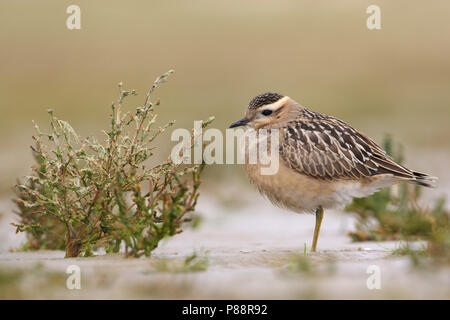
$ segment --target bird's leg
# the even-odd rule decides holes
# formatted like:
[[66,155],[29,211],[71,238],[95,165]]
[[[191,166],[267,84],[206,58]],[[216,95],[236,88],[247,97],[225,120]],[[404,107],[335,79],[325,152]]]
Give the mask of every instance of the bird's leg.
[[316,220],[314,232],[313,241],[311,249],[311,252],[315,252],[318,239],[324,211],[322,207],[320,205],[316,210],[315,217],[316,215]]

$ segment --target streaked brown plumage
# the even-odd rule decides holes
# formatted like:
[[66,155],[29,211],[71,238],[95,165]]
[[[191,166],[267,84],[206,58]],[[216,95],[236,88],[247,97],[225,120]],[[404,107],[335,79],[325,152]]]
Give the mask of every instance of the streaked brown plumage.
[[319,179],[331,180],[342,179],[349,180],[367,178],[383,174],[392,174],[397,178],[411,181],[424,186],[430,186],[425,174],[414,172],[396,163],[387,155],[385,151],[372,140],[342,121],[330,116],[325,116],[304,108],[297,119],[286,123],[283,138],[280,145],[281,156],[288,166],[300,173]]
[[341,120],[309,110],[286,96],[274,93],[267,93],[255,97],[249,104],[244,118],[229,127],[235,127],[244,125],[254,129],[279,129],[279,148],[280,168],[276,174],[264,176],[260,172],[261,164],[246,164],[246,169],[250,179],[264,195],[277,205],[285,207],[297,212],[307,212],[316,211],[316,226],[312,249],[315,250],[324,208],[342,207],[356,197],[363,197],[371,194],[382,188],[404,181],[428,187],[433,186],[437,179],[409,169],[394,162],[381,147],[369,138]]

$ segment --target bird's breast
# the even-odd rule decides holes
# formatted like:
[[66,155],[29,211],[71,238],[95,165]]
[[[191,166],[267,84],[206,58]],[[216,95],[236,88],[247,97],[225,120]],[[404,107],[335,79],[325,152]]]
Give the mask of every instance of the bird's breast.
[[[355,197],[364,196],[374,192],[376,188],[367,188],[371,185],[364,185],[361,181],[347,180],[331,180],[319,179],[300,173],[289,167],[280,156],[277,148],[274,149],[270,138],[262,136],[255,137],[247,136],[245,143],[245,168],[251,182],[256,185],[259,191],[269,199],[277,206],[284,207],[299,213],[308,212],[313,212],[320,206],[326,208],[343,207]],[[261,151],[260,145],[262,139],[266,139],[266,149]],[[277,170],[269,170],[269,175],[267,169],[269,167]]]
[[245,168],[251,182],[257,186],[258,190],[277,206],[283,207],[299,213],[312,213],[320,206],[327,209],[332,208],[341,208],[352,201],[353,197],[362,197],[376,192],[379,188],[370,184],[364,184],[358,181],[346,180],[320,180],[298,173],[285,165],[280,158],[280,164],[278,172],[272,175],[261,175],[261,164],[245,164]]

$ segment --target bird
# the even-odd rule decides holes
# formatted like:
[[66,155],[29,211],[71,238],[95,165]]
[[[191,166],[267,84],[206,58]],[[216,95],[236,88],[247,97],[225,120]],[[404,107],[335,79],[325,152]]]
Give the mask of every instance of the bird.
[[342,208],[356,198],[366,197],[385,187],[389,187],[400,182],[407,182],[426,187],[435,187],[438,178],[409,169],[397,163],[373,140],[343,121],[331,116],[312,111],[287,96],[278,93],[268,92],[254,97],[247,106],[244,118],[231,124],[228,128],[244,127],[250,130],[277,129],[279,142],[278,147],[279,167],[275,174],[267,175],[260,174],[261,163],[244,163],[245,169],[250,180],[258,189],[261,194],[265,196],[274,204],[298,213],[315,213],[315,225],[311,251],[315,253],[325,209]]

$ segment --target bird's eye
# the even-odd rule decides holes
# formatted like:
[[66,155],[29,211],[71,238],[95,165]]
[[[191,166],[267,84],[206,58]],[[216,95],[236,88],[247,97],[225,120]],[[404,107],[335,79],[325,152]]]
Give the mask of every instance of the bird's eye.
[[261,113],[265,116],[267,116],[271,114],[272,114],[272,110],[263,110]]

